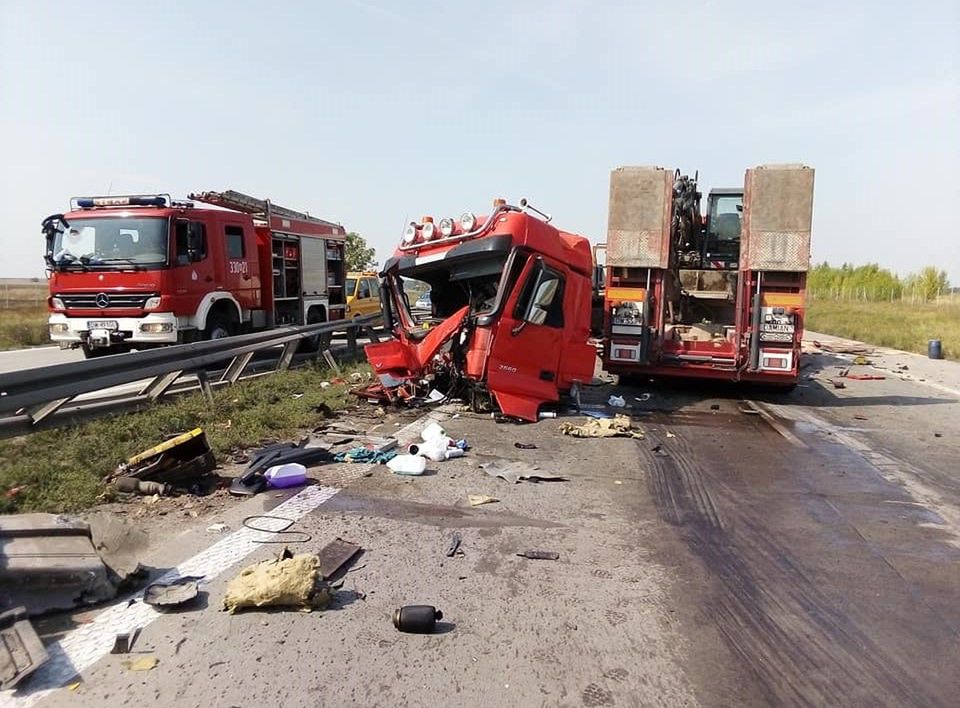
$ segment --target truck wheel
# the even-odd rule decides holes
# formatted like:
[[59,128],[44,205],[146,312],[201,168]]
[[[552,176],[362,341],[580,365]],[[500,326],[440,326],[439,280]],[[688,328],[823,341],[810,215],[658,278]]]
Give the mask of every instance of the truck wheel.
[[228,323],[223,319],[219,317],[212,317],[208,322],[204,334],[204,340],[215,340],[231,336],[231,332]]
[[[332,333],[322,333],[303,339],[299,348],[299,352],[315,354],[322,349],[328,348],[332,337]],[[317,324],[327,321],[320,308],[313,308],[308,311],[306,325]]]

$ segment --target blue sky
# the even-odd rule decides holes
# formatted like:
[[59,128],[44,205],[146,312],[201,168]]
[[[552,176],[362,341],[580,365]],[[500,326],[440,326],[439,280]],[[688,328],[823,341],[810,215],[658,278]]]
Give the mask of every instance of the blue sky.
[[903,273],[933,263],[960,285],[960,173],[960,4],[956,0],[900,2],[711,2],[655,3],[564,0],[471,3],[368,0],[326,2],[59,2],[0,0],[0,190],[7,213],[0,276],[42,275],[40,220],[78,194],[237,189],[334,220],[363,234],[385,260],[408,218],[485,210],[493,197],[527,198],[563,228],[604,240],[609,169],[625,164],[655,164],[700,172],[702,187],[742,185],[744,168],[769,162],[802,162],[816,167],[814,259],[878,263]]

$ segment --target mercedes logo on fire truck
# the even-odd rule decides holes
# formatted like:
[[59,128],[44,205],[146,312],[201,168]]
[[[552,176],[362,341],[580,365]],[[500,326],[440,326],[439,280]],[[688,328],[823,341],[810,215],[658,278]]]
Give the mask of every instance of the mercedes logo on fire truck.
[[103,309],[108,307],[110,303],[110,299],[106,293],[98,293],[95,298],[95,303],[99,309]]

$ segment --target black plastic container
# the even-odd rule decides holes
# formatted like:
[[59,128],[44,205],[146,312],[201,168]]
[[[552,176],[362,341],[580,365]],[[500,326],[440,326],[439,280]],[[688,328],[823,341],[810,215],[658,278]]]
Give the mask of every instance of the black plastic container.
[[413,633],[432,633],[438,620],[443,618],[442,612],[432,606],[422,605],[408,605],[395,610],[393,617],[393,622],[398,631]]
[[940,339],[930,339],[928,342],[928,358],[938,360],[943,358],[942,343]]

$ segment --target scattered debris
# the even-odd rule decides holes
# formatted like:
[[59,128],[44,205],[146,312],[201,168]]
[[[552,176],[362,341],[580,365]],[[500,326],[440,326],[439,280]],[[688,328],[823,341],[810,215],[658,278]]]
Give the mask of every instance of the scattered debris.
[[124,667],[131,671],[147,671],[151,670],[157,666],[159,662],[157,658],[153,655],[149,655],[126,661],[123,663]]
[[649,393],[645,393],[638,397],[634,397],[634,401],[635,400],[639,402],[645,402],[649,400],[653,396]]
[[869,355],[874,353],[874,349],[867,346],[854,343],[838,344],[823,344],[818,341],[814,340],[813,344],[820,349],[829,353],[846,354],[852,354]]
[[669,431],[665,431],[665,434],[666,438],[676,438],[676,435],[673,433]]
[[524,461],[494,460],[478,466],[491,476],[497,477],[514,484],[524,481],[535,483],[544,482],[563,482],[569,480],[564,477],[539,473],[538,467]]
[[529,443],[515,442],[514,447],[518,449],[530,450],[534,449],[538,449],[536,444]]
[[0,516],[0,585],[6,606],[23,606],[29,616],[56,610],[62,610],[112,599],[130,580],[137,578],[142,570],[136,556],[141,544],[146,544],[146,534],[118,517],[97,513],[92,517],[102,537],[94,536],[93,525],[69,516],[35,513]]
[[122,632],[115,635],[115,641],[110,653],[115,654],[126,654],[131,652],[134,643],[139,632],[139,628],[131,632]]
[[710,410],[713,411],[719,411],[720,409],[720,405],[716,403],[710,405]]
[[559,426],[560,431],[565,434],[577,437],[626,437],[643,439],[644,435],[641,431],[635,430],[632,426],[629,417],[622,415],[618,415],[611,419],[592,419],[579,426],[569,423],[564,423]]
[[940,438],[943,436],[942,433],[938,432],[934,432],[934,437],[936,438]]
[[324,580],[329,580],[338,573],[340,569],[364,550],[359,545],[344,540],[339,537],[322,548],[319,554],[320,570],[321,575]]
[[534,560],[559,560],[559,553],[554,551],[534,550],[528,550],[521,553],[517,553],[516,556]]
[[348,451],[334,454],[334,461],[340,463],[388,464],[398,454],[393,450],[386,451],[375,450],[363,447],[355,447]]
[[222,533],[228,530],[229,526],[227,524],[220,522],[211,525],[206,528],[206,532],[218,533]]
[[418,455],[402,454],[394,457],[387,463],[387,467],[395,474],[415,476],[419,476],[423,474],[426,468],[426,462],[425,458]]
[[415,633],[432,633],[436,626],[436,622],[442,619],[443,613],[432,606],[422,605],[408,605],[395,610],[393,617],[393,624],[400,632]]
[[490,496],[484,495],[468,495],[468,501],[471,506],[477,506],[490,503],[496,503],[500,501],[499,499]]
[[19,607],[0,614],[0,690],[11,689],[48,659],[48,654],[27,617],[26,607]]
[[306,481],[306,468],[302,463],[291,462],[290,463],[275,465],[268,468],[264,473],[264,477],[267,481],[269,487],[276,489],[286,488],[303,485]]
[[855,414],[857,415],[853,415],[853,419],[860,420],[864,421],[868,420],[868,417],[863,415]]
[[124,477],[149,482],[157,482],[165,484],[176,490],[196,494],[206,494],[216,488],[218,480],[215,475],[209,474],[216,468],[216,460],[202,428],[195,428],[135,455],[119,465],[113,475],[114,478]]
[[246,567],[228,583],[223,602],[225,609],[232,613],[240,609],[267,607],[288,607],[308,610],[325,608],[331,599],[331,589],[321,576],[319,556],[312,554],[292,554],[285,548],[280,557],[260,562]]
[[234,479],[230,486],[230,494],[238,496],[253,496],[267,488],[268,481],[264,473],[271,467],[294,463],[308,467],[333,460],[333,455],[325,447],[306,447],[310,439],[304,438],[298,443],[281,443],[267,446],[253,453],[247,468],[242,475]]
[[626,405],[625,399],[622,396],[612,395],[608,398],[607,404],[612,407],[624,408]]
[[845,382],[839,379],[829,379],[830,383],[832,384],[835,389],[842,389],[846,388]]
[[[275,540],[271,538],[259,538],[253,539],[254,542],[267,544],[280,543],[303,543],[312,540],[312,536],[306,532],[297,530],[289,530],[296,520],[290,518],[272,515],[252,515],[243,519],[242,526],[247,529],[260,532],[274,536],[282,537]],[[279,521],[281,525],[272,524],[267,528],[253,524],[252,521],[261,519],[270,522]],[[303,536],[293,540],[292,535]]]
[[847,374],[846,378],[854,380],[884,380],[886,376],[871,374]]
[[459,532],[454,532],[449,542],[445,551],[445,555],[448,557],[452,557],[459,551],[462,541],[461,536]]
[[866,365],[870,365],[872,362],[862,355],[856,355],[852,361],[852,364],[862,366]]
[[147,587],[144,593],[143,601],[152,606],[164,608],[169,607],[177,607],[192,601],[199,596],[199,582],[200,578],[185,576],[165,583],[154,583]]
[[144,496],[165,496],[170,495],[173,491],[171,485],[161,482],[142,480],[133,477],[121,476],[114,480],[113,485],[117,492],[128,494],[136,494]]

